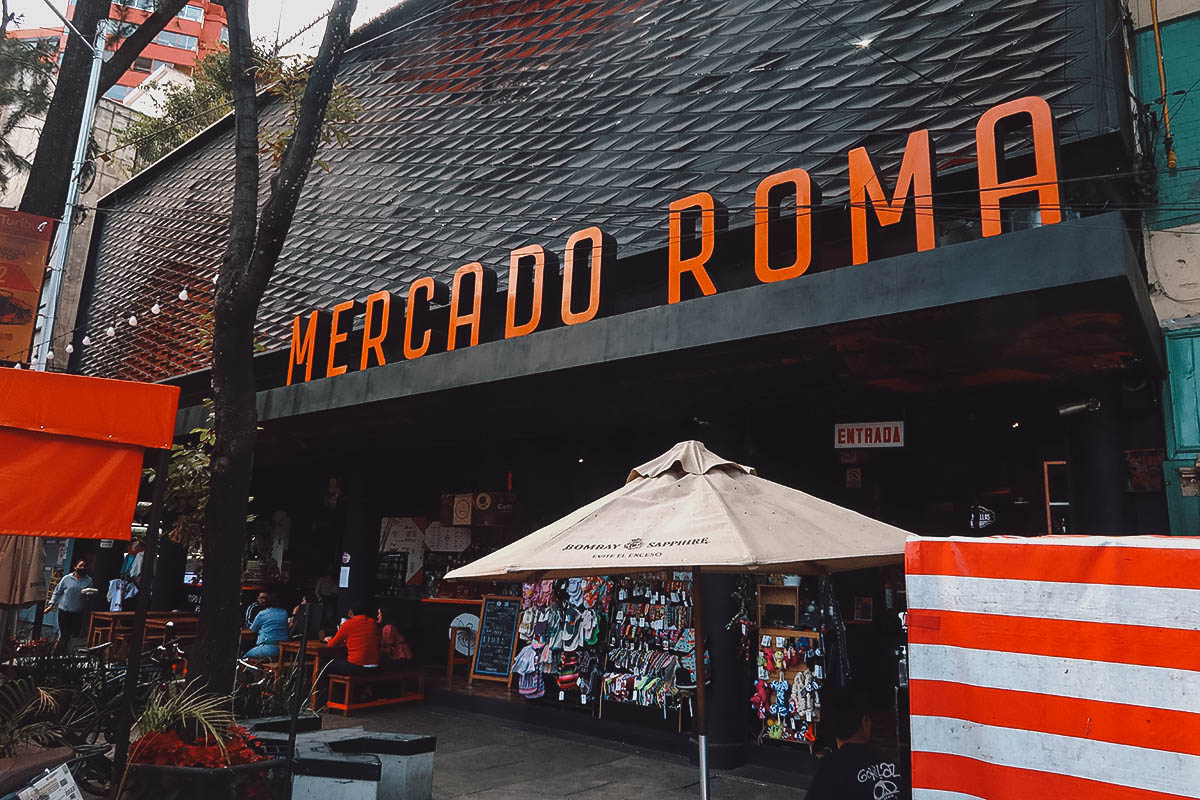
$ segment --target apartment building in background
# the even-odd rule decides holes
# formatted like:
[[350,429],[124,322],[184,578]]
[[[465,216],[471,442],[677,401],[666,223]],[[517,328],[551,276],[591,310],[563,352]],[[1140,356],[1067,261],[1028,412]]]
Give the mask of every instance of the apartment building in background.
[[[190,0],[144,50],[131,67],[104,96],[121,103],[129,93],[159,68],[166,66],[185,74],[191,74],[196,62],[208,54],[227,45],[228,35],[224,6],[212,0]],[[154,10],[157,0],[125,0],[111,3],[109,24],[118,37],[114,44],[141,24]],[[29,39],[58,39],[59,58],[67,45],[62,26],[13,30],[9,35]],[[73,17],[75,6],[73,1],[68,7],[68,17]]]

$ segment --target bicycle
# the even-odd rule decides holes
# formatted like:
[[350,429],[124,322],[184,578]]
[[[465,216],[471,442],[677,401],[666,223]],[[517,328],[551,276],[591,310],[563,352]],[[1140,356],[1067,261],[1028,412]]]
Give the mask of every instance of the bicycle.
[[[87,692],[79,694],[76,699],[86,707],[71,724],[65,724],[65,739],[72,749],[72,758],[67,762],[68,768],[82,791],[106,798],[111,788],[112,760],[109,754],[115,744],[124,701],[124,684],[128,671],[125,666],[101,663],[97,665],[94,681]],[[183,653],[177,642],[166,641],[144,653],[133,700],[134,714],[145,705],[152,693],[157,689],[182,679],[175,672],[183,660]],[[104,649],[108,644],[84,650],[91,654]]]

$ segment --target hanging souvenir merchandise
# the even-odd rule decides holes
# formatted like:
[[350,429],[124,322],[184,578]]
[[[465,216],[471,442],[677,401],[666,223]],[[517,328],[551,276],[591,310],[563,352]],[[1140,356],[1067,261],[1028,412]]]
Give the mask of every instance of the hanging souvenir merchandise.
[[[692,626],[692,599],[690,573],[675,573],[671,575],[622,578],[616,582],[609,650],[603,679],[601,709],[607,703],[625,703],[660,709],[665,719],[670,711],[680,711],[682,692],[695,687],[695,632]],[[682,713],[679,722],[682,728]]]
[[815,599],[802,598],[799,586],[764,585],[759,587],[759,620],[755,683],[748,703],[762,726],[757,739],[796,742],[811,745],[815,742],[821,704],[820,689],[826,678],[825,637],[832,627]]
[[547,697],[563,702],[571,701],[586,705],[596,701],[600,684],[601,659],[611,594],[611,582],[601,577],[552,580],[523,584],[518,639],[527,644],[515,658],[513,671],[520,676],[520,693],[528,699]]

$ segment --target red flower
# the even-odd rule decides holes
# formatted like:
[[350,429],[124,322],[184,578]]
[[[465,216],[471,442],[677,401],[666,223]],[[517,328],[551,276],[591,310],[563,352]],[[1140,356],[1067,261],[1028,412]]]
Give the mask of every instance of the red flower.
[[243,727],[234,725],[230,727],[224,755],[216,742],[200,741],[193,743],[185,742],[174,729],[166,732],[149,732],[141,736],[134,744],[130,760],[134,763],[209,768],[218,768],[267,760],[269,757],[256,752],[250,745],[256,741]]

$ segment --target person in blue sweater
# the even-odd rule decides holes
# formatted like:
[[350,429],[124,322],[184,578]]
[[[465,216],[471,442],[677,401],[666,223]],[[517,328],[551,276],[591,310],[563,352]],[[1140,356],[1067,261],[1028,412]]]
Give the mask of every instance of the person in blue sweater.
[[276,595],[272,594],[266,597],[266,606],[254,616],[250,629],[257,634],[256,645],[246,652],[245,657],[249,659],[274,658],[279,657],[279,643],[288,639],[288,615]]

